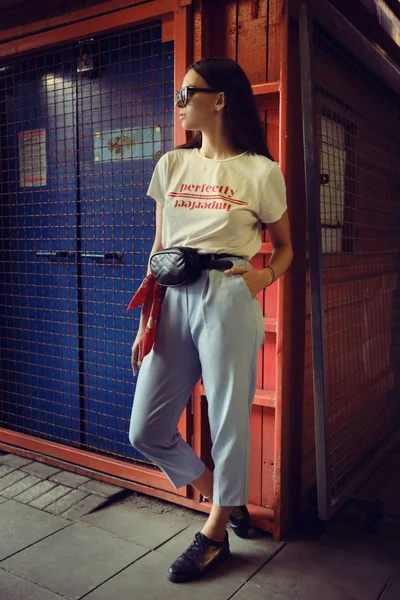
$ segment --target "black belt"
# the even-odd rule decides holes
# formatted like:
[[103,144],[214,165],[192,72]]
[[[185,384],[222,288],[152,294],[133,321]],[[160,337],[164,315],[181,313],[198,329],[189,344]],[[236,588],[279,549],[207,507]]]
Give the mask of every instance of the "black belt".
[[201,268],[205,270],[228,270],[234,266],[233,261],[225,259],[236,258],[243,259],[243,257],[231,254],[221,253],[223,254],[198,254],[201,258]]

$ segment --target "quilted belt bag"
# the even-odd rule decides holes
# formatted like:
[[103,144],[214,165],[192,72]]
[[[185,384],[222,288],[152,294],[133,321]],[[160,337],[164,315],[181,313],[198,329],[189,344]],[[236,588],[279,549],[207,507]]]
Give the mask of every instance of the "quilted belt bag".
[[152,254],[150,261],[150,269],[156,282],[163,286],[172,287],[177,287],[194,282],[200,278],[202,270],[207,269],[227,270],[233,267],[233,262],[230,260],[223,260],[234,256],[229,254],[199,254],[197,250],[189,247],[171,247]]

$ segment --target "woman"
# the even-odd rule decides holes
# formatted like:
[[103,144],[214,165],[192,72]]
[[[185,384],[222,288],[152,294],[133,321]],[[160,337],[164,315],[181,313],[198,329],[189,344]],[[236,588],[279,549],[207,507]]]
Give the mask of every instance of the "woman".
[[[248,499],[249,443],[249,417],[256,384],[257,357],[264,340],[264,324],[261,309],[255,296],[285,272],[292,260],[292,254],[284,179],[278,165],[272,160],[266,145],[250,83],[238,63],[226,58],[210,58],[198,61],[189,67],[176,101],[183,129],[195,132],[190,142],[164,155],[157,164],[147,194],[156,201],[156,234],[151,256],[163,248],[187,247],[196,249],[207,266],[195,282],[175,288],[167,286],[154,348],[141,362],[142,348],[151,302],[146,299],[142,312],[139,330],[132,348],[132,367],[135,374],[140,367],[132,413],[129,439],[132,445],[159,466],[176,488],[189,484],[213,502],[208,520],[191,545],[169,568],[168,577],[173,582],[189,581],[197,578],[230,554],[226,527],[228,520],[237,534],[246,538],[250,524],[246,504]],[[214,472],[210,471],[180,436],[177,425],[193,388],[202,375],[208,402]],[[273,249],[269,267],[254,271],[248,261],[260,250],[262,222],[267,225]]]

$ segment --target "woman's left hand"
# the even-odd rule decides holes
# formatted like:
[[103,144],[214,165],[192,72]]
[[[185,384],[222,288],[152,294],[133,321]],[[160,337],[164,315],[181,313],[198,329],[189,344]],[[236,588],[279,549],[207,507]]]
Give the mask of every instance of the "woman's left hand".
[[232,268],[223,272],[229,276],[237,275],[241,275],[248,287],[253,298],[264,288],[272,283],[272,275],[270,269],[258,270],[248,269],[244,267],[240,267],[236,268]]

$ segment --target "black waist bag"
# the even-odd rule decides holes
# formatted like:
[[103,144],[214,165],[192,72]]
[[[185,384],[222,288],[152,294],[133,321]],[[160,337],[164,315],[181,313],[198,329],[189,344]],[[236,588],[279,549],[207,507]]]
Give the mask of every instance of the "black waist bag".
[[196,249],[185,247],[171,247],[173,248],[164,249],[153,254],[150,260],[150,269],[157,283],[163,286],[176,287],[181,286],[196,281],[200,276],[203,268],[201,256]]

